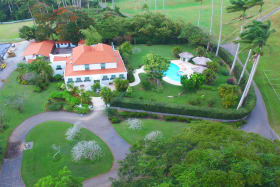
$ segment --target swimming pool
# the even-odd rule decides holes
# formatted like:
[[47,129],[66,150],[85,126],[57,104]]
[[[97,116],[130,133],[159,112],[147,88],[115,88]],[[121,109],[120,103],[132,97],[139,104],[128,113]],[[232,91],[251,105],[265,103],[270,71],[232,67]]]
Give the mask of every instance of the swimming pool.
[[177,64],[171,63],[170,64],[170,65],[168,69],[164,74],[164,75],[170,79],[179,83],[181,82],[181,77],[180,73],[177,72],[180,70],[179,66],[175,65]]

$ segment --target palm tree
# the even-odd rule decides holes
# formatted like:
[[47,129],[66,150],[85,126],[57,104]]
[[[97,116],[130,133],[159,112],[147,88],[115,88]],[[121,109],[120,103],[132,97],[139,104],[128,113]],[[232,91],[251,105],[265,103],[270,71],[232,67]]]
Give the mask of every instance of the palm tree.
[[220,28],[219,35],[218,44],[216,52],[216,56],[218,56],[220,46],[221,40],[222,31],[223,21],[223,10],[224,0],[221,0],[220,16]]
[[242,96],[238,105],[237,110],[241,107],[247,95],[253,81],[254,76],[260,59],[260,56],[263,55],[263,48],[264,48],[269,37],[271,33],[275,32],[275,31],[271,29],[271,22],[267,20],[267,24],[260,21],[253,21],[252,23],[245,27],[245,31],[240,34],[240,38],[238,42],[248,44],[251,49],[252,49],[254,62],[245,88],[243,92]]
[[209,39],[207,47],[207,52],[209,49],[210,45],[210,41],[212,34],[213,23],[214,13],[214,0],[212,0],[211,16],[210,28],[209,33]]
[[[240,18],[242,23],[241,26],[240,33],[244,32],[243,31],[244,24],[246,16],[246,12],[249,8],[253,7],[248,5],[248,0],[232,0],[230,1],[231,5],[227,7],[227,11],[228,13],[241,12]],[[230,71],[230,75],[232,75],[235,65],[237,60],[240,47],[240,43],[238,43],[237,46],[237,48],[232,65]]]
[[200,2],[200,7],[199,11],[198,22],[197,26],[199,27],[200,25],[201,14],[202,10],[202,6],[203,0],[195,0],[196,2]]
[[[248,2],[247,3],[249,7],[260,6],[258,17],[258,20],[262,19],[261,18],[262,9],[264,2],[263,0],[251,0]],[[246,61],[239,79],[238,83],[239,85],[244,75],[245,71],[247,67],[247,65],[251,56],[252,50],[250,49],[248,53]]]

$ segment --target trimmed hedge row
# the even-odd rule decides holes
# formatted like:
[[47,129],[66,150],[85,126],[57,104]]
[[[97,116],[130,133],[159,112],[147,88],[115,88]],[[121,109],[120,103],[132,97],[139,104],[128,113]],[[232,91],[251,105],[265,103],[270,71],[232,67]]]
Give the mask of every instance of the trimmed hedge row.
[[[143,110],[157,112],[175,114],[187,115],[201,117],[213,118],[218,119],[235,120],[242,119],[250,114],[250,113],[254,108],[256,104],[256,96],[253,87],[251,87],[246,100],[242,108],[238,110],[234,109],[215,108],[201,107],[202,106],[184,105],[184,106],[171,103],[167,104],[151,102],[149,101],[141,100],[134,98],[125,98],[127,99],[119,98],[114,98],[112,101],[111,106]],[[228,52],[221,48],[219,54],[223,61],[224,61],[230,66],[232,63],[233,58]],[[242,71],[242,66],[237,62],[234,72],[234,76],[238,78]],[[244,89],[248,78],[248,74],[245,74],[243,80],[240,85],[241,89]],[[216,48],[212,43],[212,48]]]

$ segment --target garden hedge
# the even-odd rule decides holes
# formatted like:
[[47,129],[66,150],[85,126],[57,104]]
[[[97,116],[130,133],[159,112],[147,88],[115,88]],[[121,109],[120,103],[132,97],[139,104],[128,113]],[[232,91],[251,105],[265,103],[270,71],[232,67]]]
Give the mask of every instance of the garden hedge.
[[[237,120],[242,119],[249,115],[254,108],[256,104],[256,96],[252,85],[246,100],[242,108],[238,110],[234,109],[215,108],[202,106],[184,105],[179,105],[171,103],[167,104],[153,102],[147,101],[141,99],[133,98],[114,98],[111,103],[111,106],[116,107],[135,109],[156,112],[175,114],[187,115],[191,116],[204,117],[218,119],[233,120]],[[232,65],[233,58],[229,53],[222,48],[220,48],[219,56],[230,66]],[[234,76],[238,78],[242,71],[242,66],[237,62],[234,72]],[[240,85],[241,89],[243,90],[246,84],[248,77],[245,73],[243,80]],[[216,47],[212,43],[212,49],[215,49]]]

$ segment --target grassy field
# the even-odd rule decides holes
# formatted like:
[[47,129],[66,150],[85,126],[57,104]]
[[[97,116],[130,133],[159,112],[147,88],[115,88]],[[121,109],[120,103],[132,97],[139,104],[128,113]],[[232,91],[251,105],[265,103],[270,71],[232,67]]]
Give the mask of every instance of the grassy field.
[[[34,146],[31,150],[27,150],[24,152],[22,164],[22,176],[25,183],[27,187],[32,186],[41,178],[45,176],[51,175],[55,176],[59,170],[66,166],[70,169],[75,177],[80,177],[84,179],[90,178],[109,171],[112,166],[113,161],[113,157],[111,151],[103,141],[98,137],[91,132],[86,129],[81,129],[80,140],[76,141],[76,142],[84,140],[88,141],[91,140],[95,140],[99,144],[103,151],[103,157],[100,159],[95,161],[83,160],[77,162],[73,161],[71,151],[72,147],[76,144],[72,142],[65,139],[65,134],[68,128],[72,127],[72,124],[66,123],[64,122],[50,121],[41,124],[32,129],[27,136],[26,139],[27,142],[33,142]],[[54,144],[61,147],[61,152],[54,160],[53,156],[56,152],[52,147]]]
[[22,40],[19,37],[19,36],[18,32],[21,27],[25,25],[30,26],[33,24],[32,21],[28,21],[28,22],[15,23],[11,24],[0,24],[0,43],[10,42],[14,42]]
[[[0,106],[3,106],[4,115],[7,122],[8,128],[2,132],[0,130],[0,146],[3,154],[0,154],[0,163],[2,163],[3,155],[7,146],[8,138],[12,131],[22,122],[26,119],[32,116],[44,111],[44,106],[51,92],[55,90],[55,84],[51,84],[48,89],[40,93],[33,92],[34,87],[29,85],[21,85],[16,82],[17,72],[13,72],[3,87],[0,91]],[[23,106],[22,108],[24,112],[20,113],[15,109],[11,107],[6,105],[8,100],[7,101],[7,97],[16,95],[24,96]]]
[[[140,140],[143,140],[147,134],[151,132],[156,130],[161,131],[162,134],[164,138],[168,138],[178,134],[182,132],[189,125],[188,123],[174,122],[168,122],[160,120],[148,119],[142,119],[143,127],[139,130],[131,130],[128,126],[127,121],[123,121],[122,123],[113,125],[115,129],[123,139],[127,141],[129,144],[133,144]],[[196,123],[197,122],[193,122],[189,124]]]
[[[201,5],[193,0],[175,0],[169,1],[165,0],[165,10],[163,10],[163,0],[157,0],[157,10],[155,10],[155,0],[146,0],[147,3],[150,9],[150,11],[154,11],[163,13],[172,19],[181,20],[195,24],[197,24],[198,14]],[[223,42],[230,40],[234,38],[239,34],[240,26],[240,22],[233,20],[239,16],[239,13],[226,13],[226,9],[224,8],[223,24]],[[118,0],[115,2],[120,8],[122,12],[126,14],[133,15],[141,12],[141,8],[143,5],[144,1]],[[211,8],[211,0],[203,0],[203,6],[200,24],[202,28],[208,31],[210,26]],[[214,38],[218,39],[217,38],[219,27],[220,1],[215,1],[214,10],[214,19],[213,30]],[[263,9],[263,15],[269,12],[273,9],[280,5],[280,2],[277,0],[266,0]],[[248,14],[250,16],[256,16],[259,7],[249,9]],[[225,8],[230,4],[231,1],[225,0],[224,5]],[[135,6],[135,1],[137,3]]]

